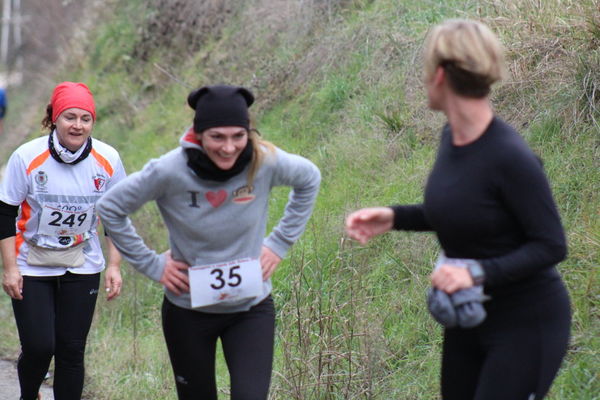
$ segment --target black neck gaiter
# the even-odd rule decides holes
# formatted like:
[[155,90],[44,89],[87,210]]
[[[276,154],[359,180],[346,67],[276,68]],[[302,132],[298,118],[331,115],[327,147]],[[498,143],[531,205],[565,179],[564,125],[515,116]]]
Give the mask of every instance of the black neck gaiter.
[[242,172],[247,165],[252,161],[253,149],[252,141],[248,139],[248,144],[241,153],[231,169],[225,170],[221,169],[215,164],[210,159],[202,150],[191,148],[185,149],[188,159],[187,164],[199,178],[213,181],[224,182],[237,175]]

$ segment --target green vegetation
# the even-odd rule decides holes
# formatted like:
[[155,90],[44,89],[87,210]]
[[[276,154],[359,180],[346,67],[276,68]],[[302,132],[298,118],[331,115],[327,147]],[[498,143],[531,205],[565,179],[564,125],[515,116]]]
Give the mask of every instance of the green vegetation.
[[[499,34],[507,49],[511,76],[495,90],[493,100],[498,113],[518,129],[544,161],[567,230],[571,254],[560,267],[572,297],[574,322],[571,348],[549,399],[600,400],[600,283],[598,277],[600,237],[599,199],[600,185],[600,13],[594,0],[423,1],[391,0],[272,0],[204,2],[113,0],[96,20],[102,22],[87,33],[84,47],[74,50],[49,81],[74,80],[87,82],[97,97],[98,121],[93,135],[117,147],[129,172],[140,169],[146,161],[176,147],[180,136],[193,116],[185,101],[190,88],[210,83],[227,82],[251,87],[257,96],[254,113],[263,136],[280,147],[312,159],[323,170],[323,184],[317,207],[304,235],[274,275],[274,296],[278,310],[275,366],[271,390],[273,399],[438,399],[441,330],[427,314],[424,295],[437,247],[433,234],[391,233],[362,248],[343,236],[343,218],[351,210],[365,206],[420,202],[425,179],[433,161],[443,117],[428,111],[420,79],[420,45],[429,26],[450,17],[482,19]],[[88,345],[86,391],[92,399],[175,399],[174,387],[160,326],[161,287],[124,266],[125,292],[112,304],[100,301]],[[139,232],[159,252],[167,249],[166,235],[155,205],[148,205],[133,217]],[[1,325],[0,355],[16,357],[18,341],[13,323]],[[271,224],[277,220],[288,196],[286,190],[276,189],[271,207]],[[24,109],[17,122],[32,127],[40,119],[50,87],[35,105],[40,113],[33,118]],[[13,321],[8,296],[0,297],[0,318]],[[228,383],[224,361],[219,359],[220,388],[225,399]]]

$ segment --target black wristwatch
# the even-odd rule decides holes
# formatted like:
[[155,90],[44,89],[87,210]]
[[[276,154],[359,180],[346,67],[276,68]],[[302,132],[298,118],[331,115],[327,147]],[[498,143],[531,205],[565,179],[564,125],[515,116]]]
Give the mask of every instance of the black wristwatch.
[[485,279],[485,273],[482,266],[480,262],[474,260],[470,260],[465,264],[467,264],[467,268],[473,280],[474,284],[475,285],[482,285]]

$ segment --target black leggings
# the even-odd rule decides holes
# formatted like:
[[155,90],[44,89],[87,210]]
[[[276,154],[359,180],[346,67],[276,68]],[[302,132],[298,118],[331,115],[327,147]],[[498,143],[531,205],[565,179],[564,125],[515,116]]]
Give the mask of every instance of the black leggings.
[[230,375],[231,400],[267,400],[272,368],[275,318],[273,300],[270,296],[247,311],[229,314],[210,314],[178,307],[165,298],[163,302],[162,313],[163,329],[175,378],[179,400],[217,400],[217,391],[215,373],[215,358],[217,339],[221,339],[223,351]]
[[17,366],[22,399],[27,400],[37,399],[38,391],[48,369],[51,359],[55,356],[55,365],[53,389],[56,400],[80,400],[82,391],[84,376],[84,355],[86,340],[92,320],[98,292],[100,274],[73,274],[68,272],[63,276],[43,277],[23,276],[23,300],[12,300],[13,309],[21,343],[21,352]]
[[529,293],[517,303],[511,300],[511,305],[503,305],[488,311],[488,316],[481,326],[471,329],[445,329],[442,365],[442,400],[540,400],[546,395],[557,373],[568,346],[570,325],[570,306],[567,292],[561,282],[552,282],[551,288]]

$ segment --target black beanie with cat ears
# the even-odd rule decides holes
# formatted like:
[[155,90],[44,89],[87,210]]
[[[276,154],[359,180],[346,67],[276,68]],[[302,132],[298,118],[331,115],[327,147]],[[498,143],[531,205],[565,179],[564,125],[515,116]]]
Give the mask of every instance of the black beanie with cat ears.
[[194,132],[201,133],[207,129],[214,127],[231,126],[239,126],[249,130],[250,124],[248,109],[254,102],[254,97],[251,91],[243,87],[224,85],[217,85],[213,86],[205,86],[190,93],[187,100],[190,107],[195,110],[194,125]]

